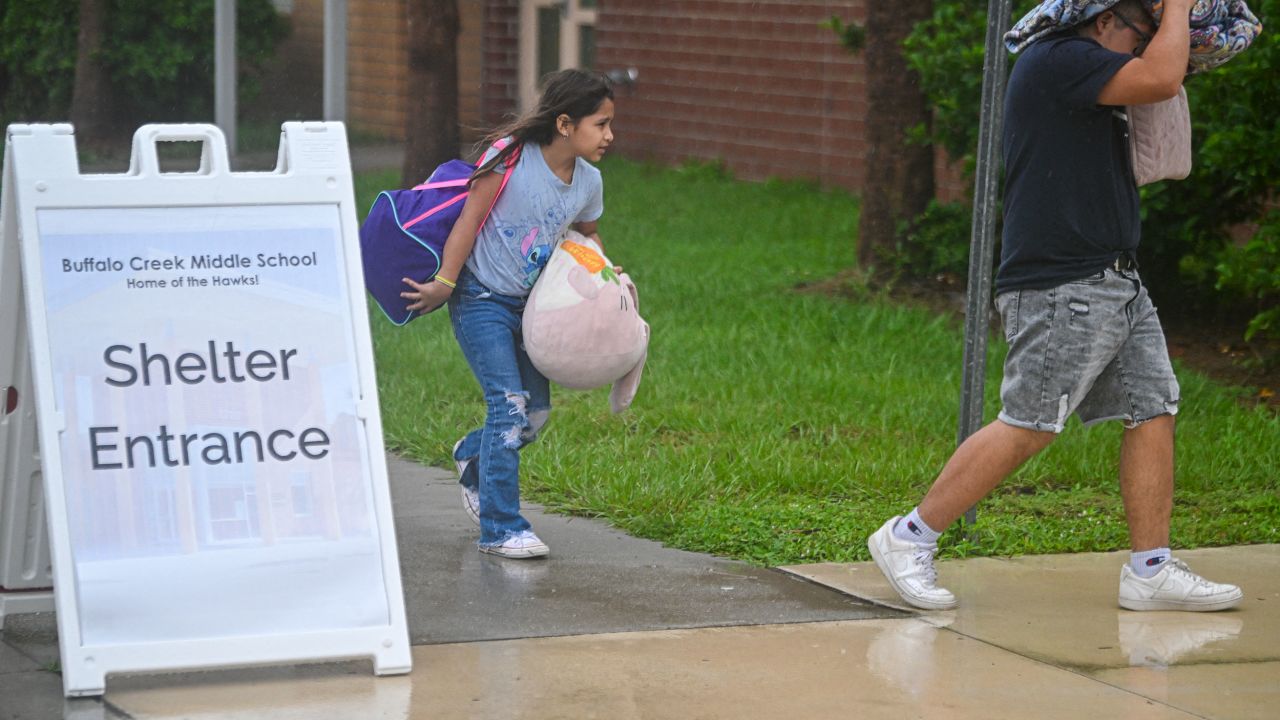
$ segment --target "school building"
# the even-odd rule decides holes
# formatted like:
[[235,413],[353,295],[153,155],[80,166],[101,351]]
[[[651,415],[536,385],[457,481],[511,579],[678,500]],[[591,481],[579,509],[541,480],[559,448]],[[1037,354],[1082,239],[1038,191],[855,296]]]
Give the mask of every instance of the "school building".
[[[690,161],[722,161],[734,176],[744,179],[802,178],[859,191],[869,173],[865,143],[867,116],[864,60],[846,51],[823,22],[834,16],[846,21],[863,22],[867,0],[832,2],[729,0],[458,0],[461,22],[459,41],[460,122],[464,141],[471,141],[534,101],[539,76],[564,66],[585,67],[611,74],[616,79],[617,137],[613,151],[625,157],[668,164]],[[402,140],[412,119],[406,114],[406,0],[348,0],[348,122],[354,135]],[[277,0],[277,6],[291,17],[294,32],[281,50],[275,77],[263,79],[267,87],[289,86],[319,112],[323,0]],[[939,196],[951,200],[965,195],[958,174],[939,153],[935,171]],[[287,99],[289,91],[273,89],[264,95]]]

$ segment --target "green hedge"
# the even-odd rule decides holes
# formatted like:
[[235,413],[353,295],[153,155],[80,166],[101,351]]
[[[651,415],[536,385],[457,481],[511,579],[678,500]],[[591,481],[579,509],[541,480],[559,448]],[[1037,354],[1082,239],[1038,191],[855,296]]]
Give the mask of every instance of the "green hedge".
[[[123,97],[121,122],[128,126],[151,121],[185,121],[213,119],[214,0],[107,0],[107,32],[100,60],[107,66],[117,97]],[[68,118],[76,63],[79,2],[75,0],[0,0],[0,121],[62,121]],[[268,0],[237,0],[236,7],[240,105],[248,104],[257,94],[256,74],[287,33],[287,24]]]

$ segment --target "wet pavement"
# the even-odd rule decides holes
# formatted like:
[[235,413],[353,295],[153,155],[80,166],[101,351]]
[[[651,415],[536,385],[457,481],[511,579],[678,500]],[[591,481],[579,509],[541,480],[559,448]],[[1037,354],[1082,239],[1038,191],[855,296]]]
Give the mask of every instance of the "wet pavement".
[[238,718],[433,720],[439,718],[816,718],[820,717],[1021,718],[1274,718],[1280,695],[1280,545],[1260,545],[1179,552],[1199,573],[1243,585],[1247,597],[1238,609],[1220,613],[1130,613],[1114,604],[1123,552],[942,561],[939,580],[958,594],[962,605],[952,612],[918,612],[905,610],[871,563],[817,564],[766,570],[635,539],[595,521],[528,513],[554,554],[545,561],[507,561],[479,554],[473,547],[476,530],[463,513],[453,473],[391,458],[390,467],[415,667],[409,676],[375,678],[369,661],[109,678],[104,699],[62,702],[59,677],[49,670],[58,653],[50,616],[10,617],[0,644],[0,720]]
[[[906,613],[862,600],[786,572],[664,547],[659,543],[631,537],[599,522],[542,513],[536,506],[526,506],[526,515],[553,552],[544,560],[510,561],[477,552],[478,529],[464,514],[455,473],[387,457],[410,636],[413,645],[509,640],[728,626],[754,626],[905,617]],[[49,671],[58,659],[55,617],[43,614],[7,617],[0,638],[0,720],[32,720],[62,716],[60,677]],[[108,677],[106,701],[73,701],[66,707],[78,718],[151,717],[133,706],[134,700],[173,692],[202,694],[201,688],[224,687],[240,678],[257,683],[271,677],[313,682],[334,676],[373,679],[368,661],[333,665],[164,675],[151,677]],[[394,678],[380,678],[370,691],[377,697],[402,683]],[[185,699],[157,717],[190,717]],[[336,708],[327,717],[365,717]],[[415,658],[416,674],[432,661]],[[308,704],[325,692],[304,692]],[[297,717],[317,717],[308,709]]]
[[[1174,552],[1205,577],[1241,585],[1245,598],[1237,609],[1214,613],[1158,612],[1136,613],[1117,608],[1116,600],[1119,572],[1128,552],[974,559],[939,563],[939,582],[957,594],[962,605],[955,611],[923,613],[921,617],[954,635],[975,640],[991,648],[1090,680],[1097,688],[1112,688],[1146,700],[1154,707],[1168,707],[1187,714],[1172,717],[1236,718],[1280,718],[1280,545],[1255,545]],[[785,569],[865,599],[901,606],[872,563],[792,566]]]
[[730,625],[749,625],[902,616],[899,612],[855,599],[792,574],[665,547],[658,543],[631,537],[599,522],[544,513],[534,506],[525,515],[553,552],[546,560],[512,561],[477,552],[478,529],[464,514],[455,474],[388,457],[410,634],[413,644],[455,642]]

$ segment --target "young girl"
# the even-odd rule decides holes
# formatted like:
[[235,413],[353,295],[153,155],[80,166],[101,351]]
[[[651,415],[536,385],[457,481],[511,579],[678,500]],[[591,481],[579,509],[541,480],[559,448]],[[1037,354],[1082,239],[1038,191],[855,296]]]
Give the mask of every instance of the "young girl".
[[[410,311],[429,313],[447,302],[456,339],[482,389],[488,409],[484,425],[466,435],[454,447],[465,511],[480,527],[479,550],[508,558],[533,558],[547,555],[550,549],[534,534],[520,512],[518,470],[520,449],[534,440],[550,413],[549,381],[532,366],[522,344],[521,323],[527,296],[550,255],[571,228],[599,242],[596,223],[603,211],[601,173],[587,161],[600,161],[612,140],[613,92],[603,75],[568,69],[550,76],[536,108],[509,126],[495,131],[487,140],[510,139],[501,150],[492,146],[471,178],[470,194],[445,246],[440,270],[433,281],[423,284],[404,278],[412,290],[402,293]],[[510,157],[518,157],[506,187],[493,205]]]

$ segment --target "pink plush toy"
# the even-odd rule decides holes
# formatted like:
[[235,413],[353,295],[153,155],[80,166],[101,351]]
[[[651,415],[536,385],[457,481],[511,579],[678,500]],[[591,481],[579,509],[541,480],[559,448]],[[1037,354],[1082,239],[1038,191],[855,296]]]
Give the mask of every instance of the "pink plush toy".
[[550,380],[570,389],[592,389],[613,383],[609,404],[614,413],[626,411],[637,391],[647,354],[650,326],[639,316],[637,290],[628,275],[615,273],[612,265],[595,242],[571,230],[544,268],[528,299],[522,325],[525,348],[535,367]]

